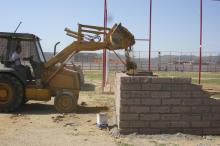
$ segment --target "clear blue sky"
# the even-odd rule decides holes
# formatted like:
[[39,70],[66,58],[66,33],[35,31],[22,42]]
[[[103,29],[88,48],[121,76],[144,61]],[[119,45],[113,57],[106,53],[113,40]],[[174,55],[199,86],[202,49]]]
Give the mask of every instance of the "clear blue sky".
[[[96,25],[103,25],[103,0],[31,0],[7,0],[1,1],[0,10],[0,31],[5,31],[9,32],[14,30],[19,22],[20,21],[24,22],[17,32],[27,32],[36,34],[42,39],[41,43],[44,51],[52,51],[54,45],[57,41],[61,41],[61,44],[58,49],[60,50],[65,46],[72,42],[72,38],[65,35],[64,28],[69,27],[76,31],[77,23]],[[200,0],[153,0],[152,51],[172,51],[197,52],[199,47],[199,6]],[[148,38],[149,18],[149,0],[108,0],[108,14],[112,21],[107,24],[111,26],[115,23],[121,22],[125,26],[134,34],[136,38]],[[220,52],[220,2],[216,2],[211,0],[204,0],[204,52]],[[138,42],[135,46],[135,51],[143,51],[147,50],[148,46],[147,42]]]

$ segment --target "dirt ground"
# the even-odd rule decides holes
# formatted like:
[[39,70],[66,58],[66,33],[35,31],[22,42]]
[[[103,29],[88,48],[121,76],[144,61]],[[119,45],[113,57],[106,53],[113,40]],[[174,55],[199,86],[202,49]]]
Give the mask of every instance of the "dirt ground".
[[[12,145],[21,146],[67,146],[220,146],[220,136],[195,136],[178,133],[174,135],[139,135],[133,134],[125,136],[118,135],[116,128],[113,128],[112,112],[114,108],[114,94],[102,94],[99,92],[100,83],[93,82],[93,84],[87,84],[88,90],[96,87],[96,91],[83,91],[80,93],[79,108],[75,113],[67,114],[60,114],[56,112],[53,106],[53,101],[47,102],[29,102],[18,111],[12,114],[0,114],[0,146],[14,146]],[[107,112],[110,125],[108,129],[100,129],[96,127],[96,114],[100,112]]]

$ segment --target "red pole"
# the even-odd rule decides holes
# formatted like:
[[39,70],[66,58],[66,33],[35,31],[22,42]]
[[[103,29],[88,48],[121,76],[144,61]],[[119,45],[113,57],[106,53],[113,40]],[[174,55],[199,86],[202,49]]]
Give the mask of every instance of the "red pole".
[[203,36],[202,38],[203,28],[202,30],[203,26],[202,28],[203,24],[203,0],[200,0],[200,44],[199,59],[199,85],[201,82],[201,78],[202,64],[202,40]]
[[149,32],[149,56],[148,67],[148,71],[151,71],[151,36],[152,22],[152,0],[150,0],[150,19]]
[[[104,91],[104,89],[106,82],[106,48],[104,48],[103,51],[103,69],[102,84],[102,91]],[[105,29],[107,26],[107,0],[104,0],[104,27]],[[104,29],[104,33],[106,30]],[[104,38],[105,40],[105,36],[104,34]]]

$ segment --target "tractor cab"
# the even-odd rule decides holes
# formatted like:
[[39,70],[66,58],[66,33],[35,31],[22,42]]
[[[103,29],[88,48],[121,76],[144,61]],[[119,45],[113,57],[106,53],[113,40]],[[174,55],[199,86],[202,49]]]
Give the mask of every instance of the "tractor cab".
[[[39,41],[40,39],[36,35],[25,33],[16,33],[0,32],[0,65],[1,71],[3,67],[4,68],[15,70],[14,73],[15,71],[16,76],[20,77],[21,80],[25,82],[26,82],[26,77],[23,72],[18,69],[17,71],[13,66],[13,62],[11,62],[11,58],[13,53],[16,51],[16,47],[19,46],[21,46],[21,51],[20,56],[21,60],[21,64],[29,67],[31,71],[33,76],[36,77],[40,76],[38,72],[39,69],[35,69],[38,68],[45,62],[45,57],[42,51],[42,49]],[[32,63],[29,62],[31,61],[25,61],[21,58],[29,58],[27,57],[31,57],[32,61]]]

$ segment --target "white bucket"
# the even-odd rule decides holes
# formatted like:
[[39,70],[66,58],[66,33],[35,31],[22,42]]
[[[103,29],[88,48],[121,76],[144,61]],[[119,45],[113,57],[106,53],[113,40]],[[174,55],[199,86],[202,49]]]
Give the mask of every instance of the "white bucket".
[[101,113],[97,114],[97,126],[103,128],[103,127],[107,127],[108,125],[107,113]]

